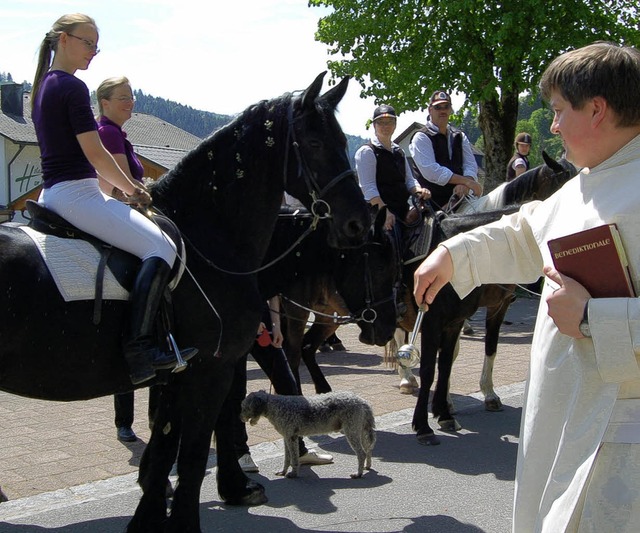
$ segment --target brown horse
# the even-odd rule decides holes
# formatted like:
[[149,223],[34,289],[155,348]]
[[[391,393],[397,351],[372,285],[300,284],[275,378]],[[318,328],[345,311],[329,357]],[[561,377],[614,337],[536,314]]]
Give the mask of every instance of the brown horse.
[[[378,212],[364,245],[356,248],[340,250],[328,248],[321,226],[315,233],[296,245],[282,261],[260,274],[259,282],[264,297],[268,298],[278,293],[282,295],[282,322],[285,341],[284,349],[300,389],[299,367],[301,359],[305,361],[318,393],[329,392],[331,389],[314,358],[307,355],[315,353],[320,343],[344,321],[357,323],[361,331],[359,339],[363,343],[384,346],[392,337],[396,327],[395,295],[400,282],[400,258],[393,239],[383,229],[386,210]],[[313,220],[308,212],[296,212],[292,214],[281,214],[271,241],[267,260],[278,255],[308,229]],[[305,335],[305,328],[312,309],[316,321]]]

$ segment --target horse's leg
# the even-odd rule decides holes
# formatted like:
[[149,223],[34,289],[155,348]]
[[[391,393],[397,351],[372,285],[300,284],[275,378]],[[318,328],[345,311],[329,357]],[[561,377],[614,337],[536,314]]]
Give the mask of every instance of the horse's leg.
[[[447,399],[446,399],[449,410],[452,414],[455,414],[455,406],[453,400],[451,396],[451,390],[450,379],[447,389]],[[454,348],[453,356],[452,365],[454,364],[459,354],[460,346],[460,337],[458,337],[457,341]]]
[[[182,391],[181,385],[182,379],[172,379],[169,384],[155,389],[156,409],[151,437],[141,459],[138,480],[143,492],[142,496],[134,514],[127,527],[127,533],[154,531],[163,531],[167,517],[166,487],[168,478],[176,457],[180,439],[182,419],[178,400]],[[196,508],[196,518],[198,513]]]
[[299,371],[305,326],[310,313],[284,301],[282,303],[282,317],[281,321],[284,338],[283,348],[298,387],[299,394],[302,394],[301,382]]
[[327,337],[331,335],[338,329],[338,325],[334,324],[326,324],[316,321],[304,335],[302,343],[302,359],[307,367],[314,384],[316,393],[319,394],[331,392],[332,390],[321,369],[316,360],[316,353],[318,348]]
[[424,445],[437,445],[441,443],[429,425],[428,416],[429,418],[429,399],[430,389],[434,379],[435,371],[435,365],[437,353],[437,343],[429,341],[429,335],[425,334],[425,325],[423,322],[422,342],[420,364],[420,381],[422,385],[420,387],[412,422],[412,427],[416,431],[418,442]]
[[[177,464],[178,480],[174,493],[171,512],[164,531],[173,533],[186,532],[200,532],[199,502],[202,483],[205,475],[209,456],[213,431],[232,382],[234,369],[233,362],[215,363],[210,356],[206,371],[200,367],[196,373],[188,369],[185,373],[190,371],[189,382],[183,388],[183,396],[179,397],[182,404],[182,427]],[[245,477],[235,457],[231,461],[225,453],[217,455],[218,465],[224,464],[237,467],[239,476]],[[227,433],[231,439],[231,431],[227,427]]]
[[[413,329],[417,315],[417,311],[410,298],[410,291],[406,290],[404,294],[405,298],[402,303],[405,310],[398,321],[398,327],[395,332],[394,337],[396,345],[395,350],[397,353],[397,349],[408,342],[409,334]],[[397,369],[400,379],[399,391],[403,394],[413,394],[415,389],[419,387],[418,381],[413,373],[413,369],[406,369],[398,364]],[[392,355],[395,357],[395,353]]]
[[480,388],[484,396],[485,409],[489,411],[500,411],[504,409],[501,400],[494,389],[493,378],[493,369],[497,353],[497,349],[500,329],[507,311],[513,300],[513,291],[504,293],[503,297],[496,305],[487,307],[485,349],[485,355],[480,382]]
[[263,486],[246,476],[239,464],[233,438],[234,426],[238,426],[235,418],[239,416],[239,411],[231,405],[235,400],[229,394],[218,417],[215,430],[216,440],[217,478],[218,492],[223,501],[230,505],[261,505],[268,501]]
[[[412,368],[406,368],[398,364],[397,366],[397,370],[400,380],[399,390],[401,394],[413,394],[415,389],[419,387],[418,382],[414,374]],[[408,343],[408,334],[403,328],[397,328],[394,335],[394,344],[396,353],[400,346]]]
[[443,332],[441,346],[438,359],[438,377],[432,403],[432,411],[435,418],[437,419],[441,429],[447,431],[456,431],[460,429],[460,426],[449,410],[448,395],[449,397],[449,383],[452,370],[453,361],[453,357],[462,327],[462,322],[454,326],[450,326]]
[[0,486],[0,503],[9,501],[7,496],[6,495],[2,490]]

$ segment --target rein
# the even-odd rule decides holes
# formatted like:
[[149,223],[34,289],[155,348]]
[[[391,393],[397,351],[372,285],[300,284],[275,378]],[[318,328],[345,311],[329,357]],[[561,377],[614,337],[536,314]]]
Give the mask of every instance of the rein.
[[[295,306],[317,316],[331,319],[335,323],[342,325],[352,323],[363,322],[373,324],[378,317],[375,307],[390,301],[396,301],[397,293],[402,282],[402,263],[396,241],[392,238],[389,238],[395,253],[397,266],[394,287],[390,296],[379,300],[374,300],[373,279],[369,259],[369,253],[365,252],[363,256],[365,264],[364,271],[365,306],[356,312],[348,315],[339,315],[335,312],[332,314],[323,313],[315,310],[281,294],[278,296]],[[290,316],[285,313],[280,312],[281,315],[294,320],[302,320]],[[370,245],[382,246],[379,243],[367,243]]]
[[310,227],[284,252],[270,262],[250,271],[237,272],[225,269],[217,265],[198,250],[196,246],[181,232],[183,239],[207,265],[223,273],[231,275],[253,275],[269,268],[279,262],[301,243],[311,232],[315,230],[319,221],[332,218],[331,207],[322,197],[338,183],[348,176],[354,176],[354,171],[350,168],[340,173],[321,189],[305,161],[300,149],[295,132],[294,123],[305,116],[293,117],[293,98],[287,112],[288,127],[287,132],[287,140],[285,144],[285,155],[283,167],[283,184],[286,191],[290,144],[294,148],[297,164],[297,179],[303,178],[312,200],[309,212],[313,217]]
[[319,219],[330,218],[332,217],[330,205],[322,197],[338,183],[348,176],[355,177],[354,171],[350,168],[340,173],[321,189],[305,161],[298,142],[294,125],[298,121],[306,116],[306,112],[297,117],[293,117],[293,98],[288,109],[287,116],[288,122],[287,141],[285,147],[285,160],[283,174],[283,184],[286,191],[287,179],[287,171],[289,155],[289,146],[293,147],[298,167],[297,178],[303,178],[312,200],[310,212]]

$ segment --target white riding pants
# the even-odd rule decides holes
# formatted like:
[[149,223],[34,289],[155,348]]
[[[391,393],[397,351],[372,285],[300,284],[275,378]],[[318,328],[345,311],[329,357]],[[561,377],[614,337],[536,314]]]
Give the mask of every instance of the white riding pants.
[[176,257],[176,246],[154,223],[139,212],[125,204],[104,194],[99,187],[97,178],[88,178],[81,180],[72,180],[59,183],[47,189],[43,188],[38,201],[80,229],[116,247],[124,250],[144,260],[153,257],[161,257],[172,267]]

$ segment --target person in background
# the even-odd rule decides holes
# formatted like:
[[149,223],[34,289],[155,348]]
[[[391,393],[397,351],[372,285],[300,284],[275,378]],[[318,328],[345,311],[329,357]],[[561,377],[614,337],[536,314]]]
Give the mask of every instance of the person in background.
[[[38,202],[80,229],[142,259],[142,265],[131,293],[131,315],[124,352],[132,384],[139,384],[156,377],[156,370],[173,368],[176,363],[176,355],[165,351],[154,342],[153,332],[156,315],[176,257],[176,247],[157,226],[140,212],[104,194],[100,189],[96,173],[128,196],[131,203],[147,206],[151,203],[151,197],[144,187],[126,175],[100,141],[87,87],[75,74],[77,70],[86,70],[99,51],[97,25],[91,17],[81,14],[68,14],[59,18],[42,41],[32,91],[32,117],[40,149],[43,186]],[[185,349],[182,356],[185,361],[197,354],[197,349]]]
[[[143,166],[135,153],[131,144],[122,128],[126,121],[131,118],[135,101],[129,80],[125,76],[109,78],[103,81],[96,90],[96,95],[98,106],[98,132],[101,142],[112,155],[120,168],[132,181],[142,184],[143,172]],[[117,433],[117,439],[122,442],[134,442],[138,439],[132,428],[134,420],[134,391],[114,395],[115,422]],[[119,189],[113,186],[106,180],[98,176],[101,189],[107,194],[119,200],[126,201],[126,195]]]
[[532,139],[531,135],[525,132],[517,134],[514,144],[515,148],[515,152],[511,158],[507,166],[506,177],[506,181],[510,181],[530,168],[528,157],[532,143]]
[[432,200],[438,209],[446,209],[450,202],[453,209],[466,195],[482,196],[483,187],[478,181],[478,167],[469,140],[463,132],[451,126],[449,120],[453,110],[450,95],[441,89],[433,93],[430,101],[426,126],[413,135],[410,145],[410,153],[412,157],[412,168],[414,176],[423,187],[428,187],[431,192]]
[[[387,207],[384,229],[391,231],[398,222],[398,226],[404,224],[406,231],[401,230],[396,233],[399,237],[403,251],[413,229],[414,222],[420,219],[415,208],[410,208],[409,201],[411,194],[426,202],[431,196],[429,189],[423,188],[414,177],[404,152],[401,147],[391,140],[396,128],[397,120],[395,109],[391,106],[384,104],[374,110],[372,119],[374,130],[374,134],[368,143],[359,148],[355,155],[355,164],[359,182],[365,198],[372,206]],[[397,369],[401,379],[400,392],[411,395],[418,382],[411,370],[398,365]],[[398,298],[401,302],[405,295],[399,292]]]
[[396,128],[397,118],[394,108],[388,105],[380,105],[374,110],[373,117],[374,134],[369,142],[358,149],[355,155],[355,164],[359,182],[365,199],[373,206],[380,208],[387,206],[386,220],[383,228],[390,230],[394,227],[396,219],[406,223],[411,222],[408,218],[410,210],[409,199],[412,194],[426,201],[431,196],[428,189],[423,188],[414,178],[402,148],[392,141],[392,136]]
[[640,50],[601,41],[565,53],[553,60],[541,77],[540,91],[554,113],[551,132],[561,136],[568,160],[582,170],[547,200],[526,203],[514,214],[446,241],[431,254],[416,271],[414,296],[418,305],[429,307],[439,290],[450,281],[461,298],[481,284],[535,281],[543,272],[546,277],[531,348],[531,361],[522,418],[516,471],[513,532],[640,532],[640,337],[640,298],[593,298],[581,284],[553,268],[547,241],[607,223],[616,223],[629,261],[634,285],[640,288],[640,107],[636,88],[640,87]]

